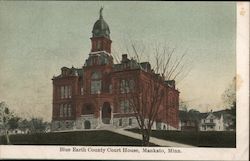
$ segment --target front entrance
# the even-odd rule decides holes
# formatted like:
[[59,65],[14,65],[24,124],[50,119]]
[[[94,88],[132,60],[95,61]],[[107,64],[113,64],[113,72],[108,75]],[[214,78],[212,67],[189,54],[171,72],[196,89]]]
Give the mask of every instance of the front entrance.
[[102,122],[105,124],[110,124],[111,116],[111,110],[110,103],[106,102],[103,104],[102,111]]
[[86,129],[90,129],[91,128],[91,124],[90,121],[86,120],[84,123],[84,128]]

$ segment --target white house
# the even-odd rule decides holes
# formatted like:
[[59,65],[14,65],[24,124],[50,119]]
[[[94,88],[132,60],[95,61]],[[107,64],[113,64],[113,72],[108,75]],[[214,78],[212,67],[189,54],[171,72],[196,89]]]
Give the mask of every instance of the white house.
[[214,112],[210,111],[209,113],[203,113],[200,124],[200,131],[228,131],[233,130],[232,127],[233,122],[232,119],[232,115],[227,112],[229,111],[225,110],[220,111]]

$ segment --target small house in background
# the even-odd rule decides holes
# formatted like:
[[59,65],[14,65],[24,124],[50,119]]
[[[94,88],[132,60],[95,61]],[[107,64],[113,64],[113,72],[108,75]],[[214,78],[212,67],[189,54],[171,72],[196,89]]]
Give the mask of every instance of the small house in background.
[[193,116],[195,115],[191,115],[190,112],[186,111],[181,111],[180,109],[179,114],[179,130],[184,131],[198,131],[199,129],[199,122],[200,122],[199,118],[195,117]]
[[214,112],[212,110],[208,113],[201,113],[200,131],[231,131],[235,130],[233,126],[233,117],[231,113],[230,114],[230,110],[226,109],[227,110],[223,110]]

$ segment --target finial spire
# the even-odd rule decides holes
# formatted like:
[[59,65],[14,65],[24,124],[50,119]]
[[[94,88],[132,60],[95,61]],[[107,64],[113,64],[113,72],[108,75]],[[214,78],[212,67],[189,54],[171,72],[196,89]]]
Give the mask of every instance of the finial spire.
[[100,19],[102,19],[103,18],[102,13],[103,9],[103,5],[100,9],[99,13],[100,15]]

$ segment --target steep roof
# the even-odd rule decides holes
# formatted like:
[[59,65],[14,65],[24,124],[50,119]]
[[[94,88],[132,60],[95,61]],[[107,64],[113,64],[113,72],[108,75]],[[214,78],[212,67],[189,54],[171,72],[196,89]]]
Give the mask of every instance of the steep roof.
[[[226,109],[224,110],[216,111],[212,112],[214,116],[217,116],[215,117],[220,118],[222,114],[226,116],[226,115],[230,114],[229,115],[231,114],[231,110],[230,109]],[[205,112],[207,113],[203,113],[199,114],[201,115],[201,118],[205,118],[211,113],[209,112]]]
[[100,37],[104,36],[105,37],[110,38],[110,30],[108,25],[104,19],[103,20],[102,12],[103,8],[101,8],[100,11],[99,19],[96,21],[93,27],[92,33],[93,35],[91,36],[96,37]]

